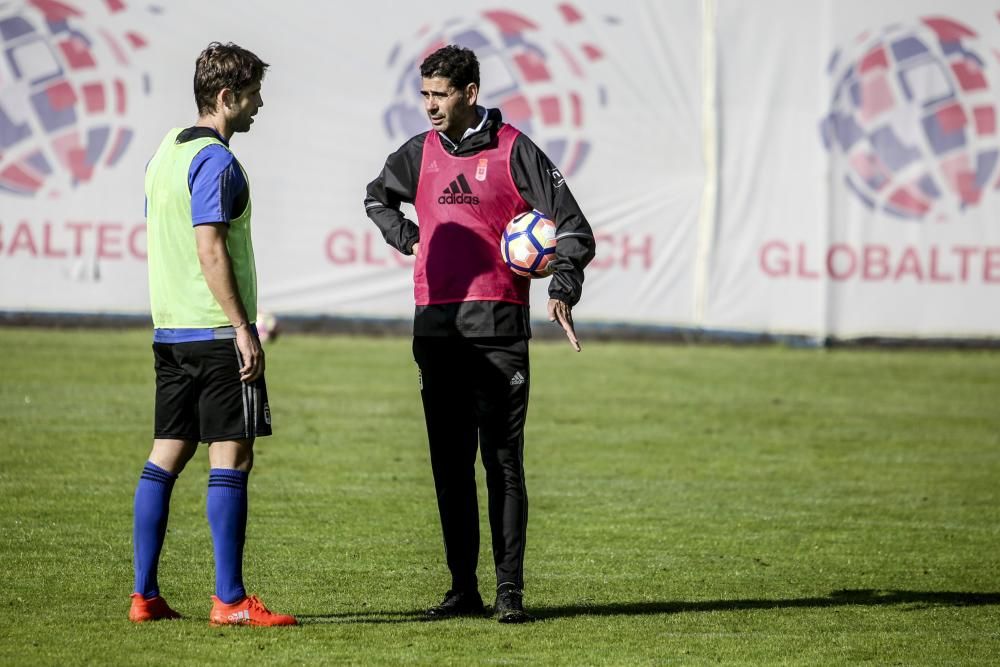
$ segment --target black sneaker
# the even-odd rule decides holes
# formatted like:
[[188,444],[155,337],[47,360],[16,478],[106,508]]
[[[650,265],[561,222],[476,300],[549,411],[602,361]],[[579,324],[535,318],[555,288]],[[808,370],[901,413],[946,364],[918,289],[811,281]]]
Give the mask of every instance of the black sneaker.
[[534,621],[534,617],[523,610],[523,593],[515,587],[514,583],[505,583],[498,586],[495,604],[495,609],[499,623],[522,623]]
[[449,590],[446,594],[442,603],[426,610],[426,616],[432,619],[441,619],[462,616],[480,616],[485,615],[485,608],[481,597],[478,591],[461,591]]

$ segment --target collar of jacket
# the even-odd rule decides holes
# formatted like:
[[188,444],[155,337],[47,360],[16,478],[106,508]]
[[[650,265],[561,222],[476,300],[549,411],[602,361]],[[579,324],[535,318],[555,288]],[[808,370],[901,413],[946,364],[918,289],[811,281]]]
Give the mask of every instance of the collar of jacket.
[[464,156],[474,154],[496,145],[496,136],[502,124],[502,114],[498,108],[487,109],[487,117],[481,129],[465,138],[456,145],[449,139],[442,139],[442,146],[451,154],[457,156]]

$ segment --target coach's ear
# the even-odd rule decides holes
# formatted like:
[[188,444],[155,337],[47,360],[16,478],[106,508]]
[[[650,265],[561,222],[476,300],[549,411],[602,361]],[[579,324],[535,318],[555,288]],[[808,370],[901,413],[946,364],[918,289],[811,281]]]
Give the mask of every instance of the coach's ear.
[[478,84],[474,83],[469,83],[466,87],[464,93],[466,102],[469,107],[473,107],[476,106],[478,99]]

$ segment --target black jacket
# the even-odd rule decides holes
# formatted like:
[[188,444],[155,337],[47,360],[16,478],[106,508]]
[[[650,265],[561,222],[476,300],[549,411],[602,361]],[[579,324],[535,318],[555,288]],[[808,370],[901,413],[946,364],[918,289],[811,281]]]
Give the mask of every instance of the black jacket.
[[[557,245],[549,291],[550,297],[575,305],[581,297],[584,269],[594,256],[595,244],[592,230],[559,171],[542,151],[526,135],[522,134],[515,139],[510,160],[512,180],[528,205],[550,216],[557,224]],[[365,205],[367,215],[380,229],[387,243],[406,255],[412,254],[412,247],[419,239],[419,227],[401,213],[400,203],[413,203],[416,196],[423,146],[429,132],[414,136],[388,157],[381,174],[367,186]],[[517,304],[487,301],[471,301],[459,303],[417,306],[413,331],[416,335],[530,336],[528,308]],[[503,122],[499,109],[489,109],[482,129],[456,144],[442,136],[442,144],[453,156],[468,157],[497,145],[497,133]]]

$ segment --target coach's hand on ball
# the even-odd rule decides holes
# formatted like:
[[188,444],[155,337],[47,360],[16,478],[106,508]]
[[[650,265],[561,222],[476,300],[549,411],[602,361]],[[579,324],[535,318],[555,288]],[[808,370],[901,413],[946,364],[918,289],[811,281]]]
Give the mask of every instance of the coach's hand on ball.
[[572,309],[570,305],[557,299],[550,298],[547,306],[549,321],[557,321],[562,327],[565,332],[570,343],[577,352],[582,351],[576,335],[572,315]]

